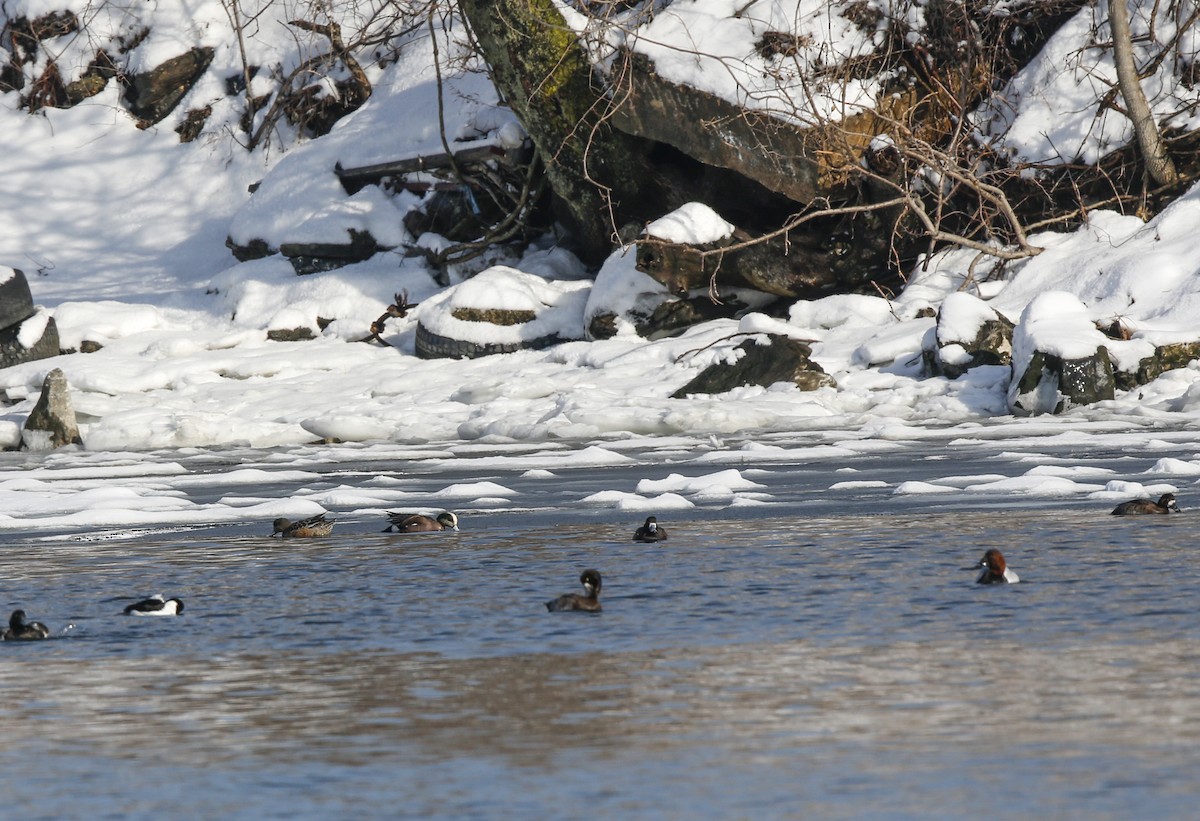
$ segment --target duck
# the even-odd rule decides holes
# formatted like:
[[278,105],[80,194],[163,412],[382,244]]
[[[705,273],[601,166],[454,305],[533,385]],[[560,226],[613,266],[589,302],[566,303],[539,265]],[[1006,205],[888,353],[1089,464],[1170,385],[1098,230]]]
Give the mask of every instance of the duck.
[[643,525],[636,530],[633,536],[633,541],[649,543],[664,541],[668,538],[667,530],[659,526],[655,516],[648,516]]
[[399,512],[388,512],[387,516],[390,524],[383,532],[398,532],[402,533],[429,532],[447,530],[459,531],[458,518],[453,512],[444,512],[434,517],[421,514],[411,514]]
[[273,521],[273,530],[271,537],[279,533],[284,538],[309,537],[321,537],[329,535],[336,520],[325,518],[326,514],[321,514],[293,522],[286,518],[278,518]]
[[1127,501],[1118,505],[1111,511],[1112,515],[1161,514],[1168,514],[1172,512],[1180,512],[1176,498],[1173,493],[1163,493],[1157,501],[1144,498]]
[[585,592],[583,596],[577,593],[567,593],[545,603],[549,612],[574,611],[600,612],[602,608],[598,598],[602,584],[601,575],[596,569],[588,569],[581,573],[580,580]]
[[7,641],[12,640],[32,640],[45,639],[49,637],[50,631],[44,624],[35,621],[31,622],[26,622],[26,614],[24,610],[20,609],[13,611],[10,617],[9,625],[0,638]]
[[1019,582],[1019,577],[1015,572],[1008,568],[1003,554],[997,549],[992,548],[987,550],[978,564],[971,567],[982,567],[983,571],[975,582],[979,584],[994,584],[1015,583]]
[[122,612],[126,615],[151,616],[172,616],[181,613],[185,607],[182,600],[178,598],[165,599],[160,593],[150,597],[126,606]]

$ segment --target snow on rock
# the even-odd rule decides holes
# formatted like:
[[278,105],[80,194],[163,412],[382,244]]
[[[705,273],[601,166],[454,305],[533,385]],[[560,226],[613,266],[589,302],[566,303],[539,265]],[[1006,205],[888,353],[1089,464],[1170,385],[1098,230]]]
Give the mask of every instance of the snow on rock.
[[732,236],[735,226],[721,218],[711,207],[699,202],[689,202],[670,213],[648,224],[644,232],[647,236],[674,243],[705,244],[719,241]]

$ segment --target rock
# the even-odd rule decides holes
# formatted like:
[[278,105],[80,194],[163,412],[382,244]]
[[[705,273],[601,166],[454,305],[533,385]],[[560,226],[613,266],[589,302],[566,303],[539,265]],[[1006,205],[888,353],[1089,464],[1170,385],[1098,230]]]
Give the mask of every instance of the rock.
[[711,365],[673,394],[673,399],[699,393],[712,394],[725,392],[734,388],[747,385],[769,386],[778,382],[792,382],[802,390],[814,390],[821,387],[833,387],[837,384],[819,365],[810,361],[811,347],[803,342],[786,336],[770,334],[768,345],[748,340],[737,347],[745,353],[734,362],[718,362]]
[[926,366],[932,373],[954,379],[962,375],[972,368],[983,365],[1010,365],[1012,360],[1012,341],[1014,325],[981,300],[966,293],[955,293],[946,297],[937,315],[938,320],[932,348],[926,348],[923,353]]
[[0,369],[27,362],[60,355],[60,343],[56,325],[52,317],[39,311],[21,323],[0,330]]
[[1135,372],[1116,371],[1115,375],[1117,389],[1129,390],[1137,386],[1149,383],[1167,371],[1185,367],[1192,361],[1200,358],[1200,342],[1185,342],[1158,346],[1152,355],[1141,359]]
[[35,311],[28,282],[23,272],[19,269],[0,266],[0,329],[7,328],[23,321],[33,315]]
[[55,367],[44,379],[41,395],[26,421],[22,435],[22,449],[38,451],[49,450],[71,444],[82,445],[73,408],[70,401],[67,379],[62,370]]
[[1048,291],[1040,294],[1027,305],[1013,333],[1012,375],[1007,398],[1010,411],[1019,415],[1063,412],[1069,408],[1114,398],[1115,380],[1107,345],[1112,341],[1098,330],[1083,303],[1073,294],[1057,291]]
[[288,342],[309,341],[315,339],[316,335],[311,328],[301,326],[296,328],[284,329],[272,329],[267,331],[267,338],[273,341],[280,342]]
[[[625,313],[624,319],[631,323],[639,336],[652,340],[670,336],[699,323],[719,318],[732,318],[749,306],[733,297],[723,298],[721,302],[715,302],[707,295],[681,299],[665,298],[649,311],[649,303],[641,305],[641,310],[632,310]],[[608,339],[616,335],[619,329],[618,317],[615,313],[603,312],[590,316],[587,333],[592,340]]]
[[195,47],[183,54],[167,60],[151,71],[132,75],[126,79],[125,98],[130,112],[139,120],[143,128],[160,121],[173,110],[207,69],[214,56],[214,49],[210,47]]
[[1064,359],[1053,354],[1036,351],[1017,384],[1015,397],[1009,403],[1011,411],[1022,416],[1043,413],[1060,413],[1073,407],[1113,399],[1115,395],[1115,383],[1113,367],[1106,347],[1100,346],[1092,356],[1075,359]]

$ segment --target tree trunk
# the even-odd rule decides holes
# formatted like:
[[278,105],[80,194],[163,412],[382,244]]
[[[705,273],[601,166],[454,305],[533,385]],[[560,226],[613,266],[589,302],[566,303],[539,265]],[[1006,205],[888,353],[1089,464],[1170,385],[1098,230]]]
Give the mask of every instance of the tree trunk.
[[521,121],[544,159],[559,218],[574,234],[582,260],[597,265],[613,250],[615,230],[630,219],[645,219],[659,215],[638,212],[651,206],[644,196],[653,174],[646,158],[650,143],[612,129],[604,118],[612,103],[594,83],[590,65],[573,31],[569,29],[551,0],[461,0],[460,7],[489,65],[493,81]]
[[1137,141],[1149,174],[1160,185],[1173,185],[1179,182],[1178,173],[1168,153],[1141,86],[1139,73],[1134,62],[1129,12],[1126,0],[1109,0],[1109,21],[1113,39],[1113,50],[1119,88],[1124,101],[1127,113],[1133,125]]

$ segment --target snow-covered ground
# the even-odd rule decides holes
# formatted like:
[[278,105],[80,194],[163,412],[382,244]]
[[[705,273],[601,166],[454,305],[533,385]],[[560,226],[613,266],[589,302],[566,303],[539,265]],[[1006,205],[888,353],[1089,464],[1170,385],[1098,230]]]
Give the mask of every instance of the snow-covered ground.
[[[115,87],[71,110],[46,109],[35,117],[16,109],[12,94],[0,96],[0,153],[7,217],[0,222],[0,263],[25,271],[36,301],[55,319],[65,347],[99,341],[103,348],[0,370],[0,387],[11,401],[0,416],[0,444],[14,447],[47,371],[60,367],[68,377],[86,451],[9,457],[0,476],[4,527],[270,519],[282,505],[265,500],[196,506],[179,494],[197,476],[158,453],[154,478],[125,487],[109,466],[71,479],[72,465],[95,464],[102,451],[119,455],[105,465],[137,465],[139,451],[202,448],[286,448],[288,471],[304,471],[303,445],[329,439],[355,443],[354,457],[458,442],[545,447],[550,455],[526,467],[551,471],[563,448],[605,459],[621,450],[584,451],[594,443],[686,436],[688,441],[739,442],[728,454],[738,464],[804,456],[758,451],[754,438],[812,435],[812,443],[918,441],[937,431],[945,443],[985,430],[987,438],[1018,442],[1088,431],[1097,448],[1154,438],[1147,430],[1186,431],[1200,418],[1200,367],[1195,362],[1115,399],[1056,417],[1017,418],[1008,414],[1009,369],[982,366],[955,380],[924,377],[920,352],[935,320],[917,314],[964,290],[1016,322],[1037,298],[1053,295],[1031,319],[1048,316],[1036,341],[1066,351],[1073,341],[1056,316],[1122,320],[1136,332],[1128,350],[1144,351],[1147,344],[1200,339],[1200,190],[1192,190],[1151,222],[1099,211],[1079,231],[1031,237],[1046,252],[1008,268],[1004,281],[969,280],[970,253],[948,253],[931,262],[898,297],[840,296],[794,304],[786,321],[757,314],[702,324],[677,337],[647,342],[624,326],[613,340],[585,341],[585,317],[599,305],[621,308],[663,288],[634,269],[631,252],[616,251],[593,282],[571,255],[547,242],[475,282],[440,285],[422,260],[389,252],[335,271],[299,276],[279,256],[237,264],[224,240],[342,241],[347,228],[365,227],[382,240],[403,241],[402,210],[413,203],[369,187],[351,197],[331,170],[440,147],[431,46],[418,38],[400,61],[373,69],[374,96],[326,137],[280,152],[249,153],[217,133],[181,146],[171,120],[141,131],[118,105]],[[545,328],[574,340],[551,348],[463,361],[417,359],[413,352],[417,317],[473,287],[475,307],[549,306]],[[721,395],[671,399],[673,392],[752,333],[767,331],[813,340],[813,357],[838,384],[805,394],[788,385],[743,388]],[[1162,469],[1139,485],[1109,485],[1103,476],[1038,475],[1038,482],[1077,485],[1067,493],[1152,493],[1200,473],[1200,459],[1167,438]],[[458,78],[446,98],[448,130],[461,135],[483,121],[497,126],[493,94],[480,73]],[[211,2],[155,11],[186,42],[222,9]],[[324,495],[285,507],[288,516],[330,505],[363,512],[405,502],[397,490],[357,503]],[[397,292],[422,305],[386,327],[387,346],[359,341]],[[1020,133],[1061,136],[1069,125],[1043,104],[1020,113]],[[700,210],[670,217],[678,237],[706,238],[721,227]],[[317,338],[302,342],[269,342],[268,329],[311,328]],[[620,490],[651,499],[680,490],[657,486]],[[218,59],[237,67],[228,42],[216,36]],[[1032,74],[1015,80],[1026,99],[1035,99]],[[304,483],[303,475],[276,475],[270,481]],[[705,460],[719,463],[722,448],[712,447]]]

